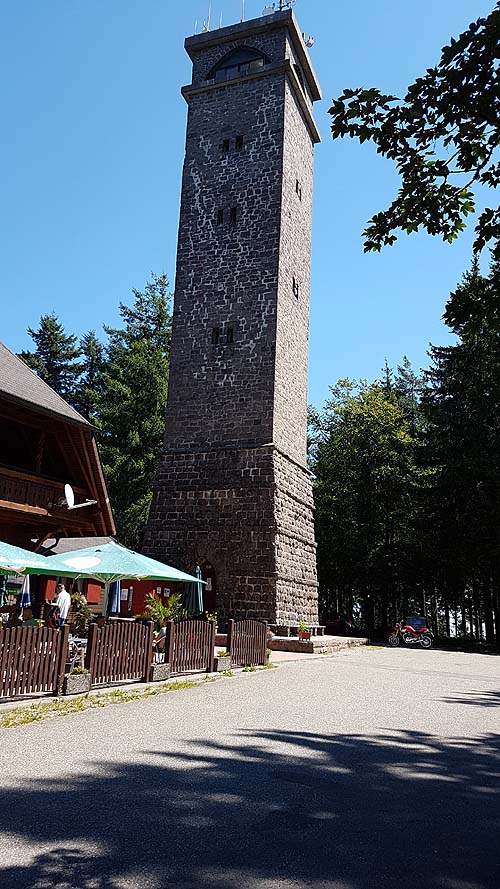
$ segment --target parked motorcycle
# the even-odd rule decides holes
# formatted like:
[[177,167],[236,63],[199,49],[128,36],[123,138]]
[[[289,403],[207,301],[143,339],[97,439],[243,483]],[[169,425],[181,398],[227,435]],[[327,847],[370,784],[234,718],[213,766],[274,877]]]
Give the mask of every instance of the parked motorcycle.
[[393,630],[389,638],[389,645],[396,647],[401,643],[411,645],[419,644],[422,648],[427,649],[432,647],[434,639],[434,635],[431,630],[427,627],[425,618],[417,617],[407,618],[403,624],[397,622],[394,626]]

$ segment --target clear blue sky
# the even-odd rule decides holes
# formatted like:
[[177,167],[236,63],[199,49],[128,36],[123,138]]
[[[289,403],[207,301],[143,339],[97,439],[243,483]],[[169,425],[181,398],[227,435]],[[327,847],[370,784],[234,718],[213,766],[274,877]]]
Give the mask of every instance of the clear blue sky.
[[[2,0],[0,56],[2,95],[0,263],[1,339],[13,350],[30,347],[27,325],[36,327],[41,313],[55,310],[69,332],[79,333],[117,322],[119,300],[127,301],[132,287],[142,288],[151,271],[166,272],[173,282],[186,107],[178,89],[190,80],[190,67],[182,42],[206,14],[208,0]],[[478,16],[491,10],[494,0],[421,0],[417,3],[364,0],[298,0],[295,11],[303,30],[316,38],[311,56],[322,85],[325,100],[315,108],[323,140],[316,158],[311,321],[310,400],[319,406],[328,395],[328,386],[341,377],[376,378],[385,357],[395,366],[405,353],[417,368],[425,365],[428,342],[443,343],[450,339],[440,319],[446,297],[470,262],[472,230],[452,247],[423,235],[405,238],[379,255],[363,255],[360,234],[370,215],[390,203],[398,182],[390,163],[376,156],[371,146],[331,141],[327,111],[330,100],[348,86],[373,86],[398,94],[439,57],[440,48]],[[212,0],[212,27],[239,21],[242,0]],[[260,14],[265,0],[246,0],[247,19]]]

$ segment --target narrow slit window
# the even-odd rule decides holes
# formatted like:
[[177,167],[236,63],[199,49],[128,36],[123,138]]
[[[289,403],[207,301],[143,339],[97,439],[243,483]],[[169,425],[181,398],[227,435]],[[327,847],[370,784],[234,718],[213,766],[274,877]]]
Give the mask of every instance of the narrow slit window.
[[212,330],[211,340],[213,345],[218,345],[220,340],[220,328],[215,326]]
[[217,224],[221,226],[224,222],[224,210],[220,208],[217,212]]
[[221,144],[221,146],[223,153],[229,153],[230,149],[230,140],[228,139],[224,139]]
[[228,326],[226,329],[226,340],[227,344],[233,344],[234,342],[234,330],[232,326]]
[[237,207],[232,207],[230,210],[230,222],[234,225],[237,221]]
[[235,143],[235,147],[237,151],[241,151],[243,147],[243,136],[237,136],[236,139]]
[[299,295],[299,284],[298,280],[294,277],[293,278],[292,287],[294,296],[298,299]]
[[299,198],[299,200],[302,200],[302,190],[301,185],[299,179],[296,179],[296,192]]

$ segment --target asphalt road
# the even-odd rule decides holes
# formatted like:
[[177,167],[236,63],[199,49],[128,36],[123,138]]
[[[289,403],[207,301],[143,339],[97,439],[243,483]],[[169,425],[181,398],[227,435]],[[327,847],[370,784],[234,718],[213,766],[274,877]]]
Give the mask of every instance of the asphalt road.
[[288,889],[295,886],[326,889],[500,889],[500,657],[389,649],[381,651],[365,650],[286,664],[275,670],[239,676],[157,698],[0,731],[0,884],[3,889],[123,889],[171,889]]

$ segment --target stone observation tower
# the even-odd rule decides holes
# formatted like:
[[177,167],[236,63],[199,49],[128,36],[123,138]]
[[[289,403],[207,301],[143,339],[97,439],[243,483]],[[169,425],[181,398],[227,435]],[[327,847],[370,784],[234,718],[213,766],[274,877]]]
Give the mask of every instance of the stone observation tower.
[[320,139],[312,114],[313,102],[322,96],[301,32],[291,9],[188,38],[184,44],[193,64],[192,84],[181,89],[189,107],[179,226],[171,363],[164,448],[157,474],[143,551],[188,570],[198,562],[206,579],[205,609],[216,610],[221,621],[229,616],[261,618],[281,627],[318,622],[316,565],[311,478],[306,465],[306,420],[313,165],[313,147]]

